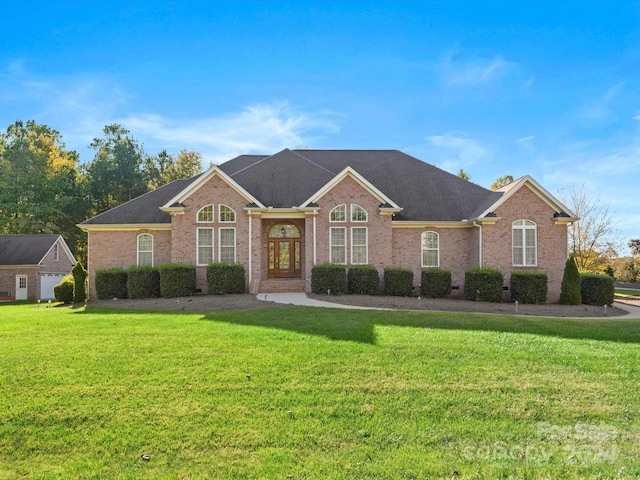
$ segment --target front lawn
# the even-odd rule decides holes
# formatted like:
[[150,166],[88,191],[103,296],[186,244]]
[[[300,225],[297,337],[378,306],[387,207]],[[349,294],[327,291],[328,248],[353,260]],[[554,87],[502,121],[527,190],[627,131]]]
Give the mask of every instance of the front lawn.
[[310,478],[637,478],[640,474],[640,321],[633,319],[545,319],[461,313],[363,311],[292,307],[193,314],[36,307],[32,305],[1,305],[0,310],[0,478]]

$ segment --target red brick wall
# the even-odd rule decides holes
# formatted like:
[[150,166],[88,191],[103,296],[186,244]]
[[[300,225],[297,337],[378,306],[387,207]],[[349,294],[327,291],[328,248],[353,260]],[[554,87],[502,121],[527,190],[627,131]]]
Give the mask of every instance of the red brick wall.
[[[219,228],[236,228],[236,262],[241,263],[245,266],[245,271],[248,275],[249,241],[248,237],[249,223],[249,217],[244,208],[249,202],[218,176],[214,175],[193,194],[182,202],[186,207],[184,215],[176,215],[172,217],[172,233],[171,242],[172,248],[171,261],[180,263],[197,264],[197,227],[214,227],[214,262],[219,261]],[[210,204],[214,204],[214,223],[197,223],[197,212],[203,207]],[[236,223],[219,223],[219,204],[227,205],[235,211]],[[206,276],[206,266],[197,266],[197,288],[207,291]],[[254,235],[258,233],[254,227]],[[252,246],[256,249],[259,244]]]
[[16,290],[16,275],[27,275],[27,300],[36,300],[39,298],[40,288],[40,280],[37,267],[26,267],[21,269],[0,269],[0,291],[12,292],[12,297],[15,298]]
[[[505,275],[505,285],[509,284],[511,271],[515,269],[519,270],[540,271],[547,272],[549,284],[547,301],[551,303],[559,300],[562,278],[567,255],[567,226],[555,224],[553,217],[554,209],[541,200],[532,190],[525,186],[517,192],[494,212],[501,218],[496,224],[483,226],[483,265],[501,268]],[[514,267],[512,263],[512,223],[520,219],[534,221],[537,226],[537,267]]]
[[453,297],[461,293],[464,285],[464,274],[465,270],[478,264],[477,247],[474,249],[475,233],[472,228],[426,228],[393,228],[393,260],[390,265],[408,268],[414,271],[414,285],[418,293],[421,279],[422,263],[421,236],[423,232],[432,231],[439,234],[440,262],[440,268],[451,270],[452,274],[452,285],[461,288],[452,292]]
[[137,239],[139,234],[152,234],[154,241],[154,265],[170,262],[171,258],[171,232],[167,230],[153,230],[143,229],[139,230],[115,231],[93,231],[88,234],[88,255],[89,259],[87,268],[89,275],[89,299],[96,299],[95,284],[95,270],[116,267],[126,268],[137,264]]
[[[368,263],[376,266],[382,279],[383,267],[392,263],[392,239],[391,216],[379,214],[378,210],[380,201],[371,194],[351,177],[347,177],[317,201],[321,208],[317,216],[317,263],[322,263],[330,261],[330,227],[346,227],[347,231],[346,247],[347,257],[347,266],[351,265],[351,227],[368,227]],[[356,204],[364,208],[368,214],[368,222],[351,222],[350,209],[351,204]],[[332,209],[341,204],[346,204],[346,222],[330,223],[330,213]],[[312,237],[308,235],[307,250],[312,252]],[[312,221],[312,216],[309,216],[309,226]],[[312,253],[308,257],[312,257]]]

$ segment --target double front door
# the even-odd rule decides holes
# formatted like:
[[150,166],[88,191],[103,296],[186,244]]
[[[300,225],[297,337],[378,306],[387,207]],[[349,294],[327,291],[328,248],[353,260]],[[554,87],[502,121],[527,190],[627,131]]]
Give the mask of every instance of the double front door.
[[302,278],[302,273],[301,267],[302,261],[302,254],[301,250],[302,240],[301,232],[297,226],[290,222],[281,222],[271,226],[268,233],[267,259],[268,265],[268,278]]
[[269,277],[274,278],[290,278],[301,277],[301,243],[300,239],[277,238],[279,239],[268,239],[268,261],[269,267],[268,269]]

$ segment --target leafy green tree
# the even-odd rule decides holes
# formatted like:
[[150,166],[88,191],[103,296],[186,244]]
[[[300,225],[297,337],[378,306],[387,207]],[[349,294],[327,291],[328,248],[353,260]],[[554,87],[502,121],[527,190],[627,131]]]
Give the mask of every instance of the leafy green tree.
[[73,290],[73,303],[81,303],[87,301],[87,278],[88,274],[80,262],[77,262],[71,271],[73,278],[74,289]]
[[506,175],[497,179],[491,186],[491,190],[497,190],[515,181],[512,175]]
[[460,178],[467,181],[471,181],[471,176],[462,168],[461,167],[457,175]]
[[146,156],[144,164],[144,174],[149,188],[154,189],[178,179],[182,179],[189,178],[202,172],[202,166],[201,164],[202,156],[197,152],[184,149],[178,154],[177,158],[163,150],[155,156]]
[[569,258],[566,262],[561,287],[561,294],[559,302],[565,305],[579,305],[581,302],[581,279],[575,259],[571,254]]
[[82,250],[84,235],[74,225],[85,218],[85,207],[81,187],[77,153],[66,149],[59,132],[45,125],[37,124],[33,119],[25,122],[17,121],[8,127],[5,133],[0,134],[0,229],[0,233],[9,234],[26,234],[49,233],[61,234],[74,251]]
[[629,241],[628,245],[631,249],[632,255],[640,255],[640,239],[633,239]]
[[87,187],[89,200],[92,208],[92,214],[97,214],[114,207],[144,193],[149,190],[144,178],[143,165],[144,152],[142,148],[126,129],[117,124],[112,124],[104,127],[103,132],[104,136],[100,138],[95,138],[89,146],[97,151],[94,158],[86,167]]

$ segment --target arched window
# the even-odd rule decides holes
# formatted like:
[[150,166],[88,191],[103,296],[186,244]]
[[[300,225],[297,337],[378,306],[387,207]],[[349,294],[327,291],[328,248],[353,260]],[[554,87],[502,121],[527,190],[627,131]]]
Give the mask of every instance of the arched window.
[[533,221],[521,219],[512,223],[512,236],[513,266],[537,266],[537,225]]
[[439,234],[432,231],[422,232],[421,238],[422,252],[422,267],[439,267]]
[[149,234],[140,234],[137,238],[137,265],[140,266],[147,266],[145,265],[153,266],[153,236]]
[[300,231],[295,225],[287,223],[279,223],[270,228],[268,236],[270,238],[300,238]]
[[219,222],[224,223],[232,223],[236,221],[235,211],[230,207],[226,205],[220,204],[219,207]]
[[351,222],[367,222],[368,218],[367,211],[362,207],[356,204],[351,204]]
[[208,205],[201,208],[197,213],[197,223],[208,223],[213,222],[214,218],[214,210],[213,205]]
[[346,220],[346,204],[342,204],[333,208],[330,213],[330,221],[333,222],[345,222]]

